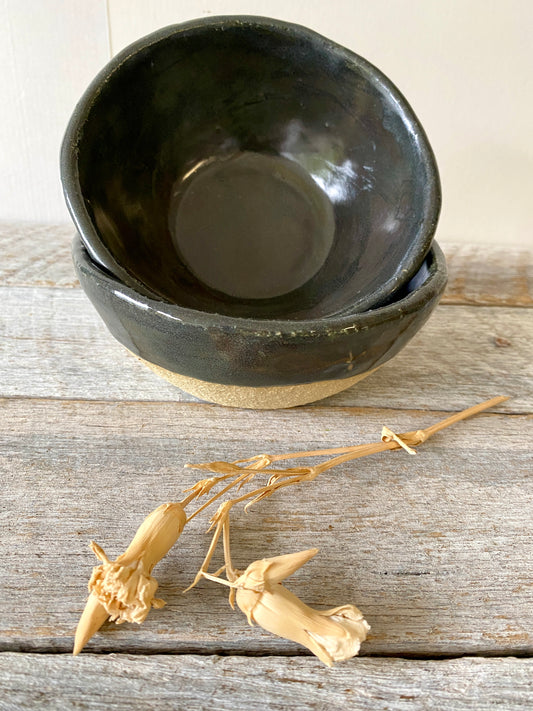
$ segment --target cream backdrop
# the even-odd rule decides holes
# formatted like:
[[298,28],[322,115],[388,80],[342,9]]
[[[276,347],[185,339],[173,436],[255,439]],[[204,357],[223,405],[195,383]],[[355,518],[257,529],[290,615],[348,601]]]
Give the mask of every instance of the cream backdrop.
[[87,0],[0,0],[0,52],[3,70],[0,109],[0,220],[68,222],[59,184],[58,153],[62,134],[72,109],[88,82],[112,55],[137,38],[161,26],[203,16],[221,14],[250,14],[270,16],[303,24],[358,52],[384,71],[404,93],[424,125],[436,154],[441,174],[444,202],[437,238],[456,242],[533,245],[533,84],[533,54],[531,36],[533,25],[533,0],[299,0],[291,2],[279,0]]

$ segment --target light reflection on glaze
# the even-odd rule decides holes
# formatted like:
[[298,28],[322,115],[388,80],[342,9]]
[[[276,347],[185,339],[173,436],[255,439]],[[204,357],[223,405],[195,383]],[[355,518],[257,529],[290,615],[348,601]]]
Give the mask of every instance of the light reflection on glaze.
[[[287,125],[285,138],[281,145],[281,155],[298,163],[307,170],[315,182],[328,196],[332,203],[337,204],[348,202],[359,192],[372,190],[375,184],[374,174],[374,167],[370,165],[359,166],[356,162],[345,156],[346,152],[344,144],[338,136],[327,133],[319,133],[309,130],[300,119],[294,119]],[[326,122],[325,127],[329,126]]]
[[113,292],[118,298],[126,301],[131,303],[136,306],[144,310],[149,310],[150,306],[120,291],[121,290],[114,289]]
[[154,309],[155,313],[160,315],[168,319],[181,323],[185,322],[180,318],[170,313],[157,309]]
[[147,311],[151,310],[155,313],[168,319],[181,323],[183,323],[183,319],[180,318],[171,313],[163,311],[164,310],[155,309],[149,304],[144,303],[126,294],[122,291],[113,288],[113,292],[118,298],[128,302],[141,309]]

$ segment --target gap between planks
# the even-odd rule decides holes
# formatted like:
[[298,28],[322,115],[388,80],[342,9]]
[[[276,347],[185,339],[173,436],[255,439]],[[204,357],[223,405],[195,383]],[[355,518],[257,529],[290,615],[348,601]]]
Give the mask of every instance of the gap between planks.
[[[344,413],[363,416],[380,412],[401,412],[409,416],[421,415],[421,417],[447,415],[459,412],[456,408],[424,408],[409,406],[401,407],[393,405],[388,407],[356,406],[345,405],[333,406],[328,404],[326,399],[309,405],[271,410],[252,410],[244,408],[231,408],[200,400],[180,401],[174,401],[154,399],[144,399],[140,400],[132,399],[98,398],[62,397],[13,395],[0,397],[0,405],[10,402],[40,403],[82,405],[87,404],[108,406],[145,407],[160,406],[164,407],[173,406],[188,409],[194,409],[214,408],[223,413],[262,413],[266,416],[282,413],[306,413],[315,414],[329,410],[337,414]],[[532,410],[505,412],[498,406],[484,410],[483,414],[513,417],[521,417],[533,414]],[[472,401],[472,406],[479,404]]]
[[[197,646],[181,647],[175,651],[136,647],[129,648],[125,645],[121,645],[120,649],[84,649],[77,658],[102,658],[120,656],[126,656],[134,658],[169,657],[179,658],[193,656],[203,658],[225,658],[266,660],[273,659],[286,659],[308,661],[317,659],[303,648],[282,650],[278,647],[269,647],[223,650],[225,649],[211,650],[203,649]],[[365,652],[363,647],[358,654],[342,664],[354,664],[359,660],[393,660],[409,662],[436,662],[475,659],[484,660],[533,659],[533,654],[530,649],[505,649],[497,650],[490,648],[462,653],[416,653],[407,651],[385,652]],[[20,645],[15,649],[7,645],[0,645],[0,655],[29,655],[37,657],[47,657],[75,659],[71,651],[43,646],[39,647]],[[338,668],[338,663],[334,666]]]

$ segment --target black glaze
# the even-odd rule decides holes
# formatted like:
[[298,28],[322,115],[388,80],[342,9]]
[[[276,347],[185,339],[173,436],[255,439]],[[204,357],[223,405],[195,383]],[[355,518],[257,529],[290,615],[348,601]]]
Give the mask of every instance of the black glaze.
[[[434,157],[424,132],[412,110],[394,85],[366,60],[307,29],[279,21],[255,17],[206,18],[166,28],[136,42],[114,58],[96,78],[77,105],[66,132],[61,157],[62,179],[68,207],[85,245],[94,260],[142,294],[206,313],[262,319],[311,320],[341,312],[366,310],[388,298],[417,272],[430,246],[440,209],[440,186]],[[276,199],[270,210],[260,201],[254,206],[255,185],[245,186],[225,218],[226,228],[219,236],[209,223],[212,237],[225,243],[202,244],[210,276],[217,267],[216,249],[235,249],[232,229],[258,239],[254,226],[263,219],[272,224],[273,243],[256,293],[244,281],[230,294],[224,292],[226,283],[242,279],[247,270],[246,249],[225,262],[228,273],[205,284],[199,269],[181,258],[175,233],[175,197],[187,180],[201,179],[203,161],[229,162],[243,155],[281,157],[312,178],[300,183],[301,204],[316,205],[318,191],[331,205],[335,231],[332,247],[322,262],[321,243],[327,244],[328,219],[311,219],[304,209],[295,230],[286,232],[297,244],[287,255],[303,253],[305,234],[315,233],[319,256],[296,275],[275,281],[283,262],[282,207]],[[203,206],[200,189],[189,215],[213,208],[208,199]],[[227,225],[233,211],[238,219],[230,230]],[[205,228],[199,214],[192,228]],[[239,203],[249,210],[249,217],[239,211]]]
[[244,386],[263,386],[286,385],[347,378],[374,368],[390,359],[415,335],[435,308],[446,284],[447,274],[444,256],[435,242],[418,274],[403,289],[404,295],[390,304],[367,312],[318,320],[293,322],[243,319],[224,316],[213,317],[207,314],[145,297],[100,269],[92,260],[77,236],[73,244],[73,259],[81,285],[115,338],[134,353],[155,364],[177,373],[215,383]]
[[253,152],[244,152],[223,160],[213,160],[195,170],[190,178],[180,182],[171,199],[169,226],[175,248],[184,263],[203,284],[224,294],[241,299],[270,299],[287,295],[310,280],[324,264],[333,244],[335,229],[333,209],[326,195],[297,163],[286,158]]

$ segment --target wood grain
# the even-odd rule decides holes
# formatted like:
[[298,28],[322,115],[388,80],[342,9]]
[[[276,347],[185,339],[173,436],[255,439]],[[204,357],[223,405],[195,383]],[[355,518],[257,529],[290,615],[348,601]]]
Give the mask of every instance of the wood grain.
[[[439,307],[426,325],[399,355],[368,378],[347,391],[327,400],[327,405],[452,410],[462,409],[495,395],[505,394],[512,398],[498,409],[503,412],[531,412],[533,408],[533,321],[530,310],[489,307]],[[83,293],[75,289],[63,289],[10,287],[2,291],[3,324],[0,320],[0,396],[9,397],[81,398],[88,399],[189,401],[194,399],[155,375],[114,340]]]
[[20,223],[0,221],[0,249],[2,258],[0,262],[0,285],[4,287],[10,286],[79,287],[79,283],[75,275],[71,257],[71,245],[75,229],[71,224]]
[[[480,657],[429,661],[431,657],[469,655],[533,655],[533,493],[531,439],[533,392],[533,325],[531,314],[531,256],[528,252],[486,252],[486,259],[465,248],[447,248],[451,281],[445,301],[418,335],[393,361],[355,388],[313,406],[275,412],[228,409],[198,402],[153,375],[113,340],[77,284],[69,261],[71,227],[0,225],[0,483],[0,711],[29,708],[123,709],[127,708],[418,709],[527,709],[533,704],[533,674],[530,659]],[[377,440],[383,423],[398,432],[432,424],[445,415],[499,393],[513,397],[498,408],[436,435],[412,457],[403,452],[386,453],[343,465],[304,487],[289,489],[232,519],[233,558],[240,568],[257,558],[317,546],[321,554],[286,582],[288,587],[317,609],[349,602],[358,604],[373,628],[359,658],[328,671],[296,645],[249,626],[240,612],[230,610],[224,589],[207,581],[183,596],[207,549],[206,518],[193,519],[168,557],[154,570],[167,606],[151,613],[144,625],[105,625],[79,659],[69,657],[74,630],[86,598],[86,581],[95,562],[86,544],[94,538],[111,557],[121,553],[144,516],[164,500],[176,500],[197,477],[184,463],[335,446]]]
[[445,253],[449,271],[449,281],[442,303],[450,304],[496,306],[508,306],[533,307],[533,261],[531,249],[514,246],[510,248],[491,247],[487,249],[478,245],[450,245],[446,247]]
[[421,661],[398,659],[358,659],[329,670],[314,659],[159,655],[145,657],[115,654],[104,657],[96,655],[73,658],[61,655],[1,654],[0,659],[0,711],[31,708],[50,709],[88,709],[96,711],[143,709],[209,709],[216,711],[259,708],[274,711],[347,708],[364,711],[414,711],[418,709],[488,710],[523,711],[533,705],[533,660],[506,658],[485,659],[469,658],[434,661]]
[[[321,554],[288,582],[289,588],[318,609],[351,602],[359,606],[373,627],[363,654],[452,655],[475,653],[531,653],[533,649],[532,617],[533,569],[533,482],[531,478],[531,417],[484,414],[441,433],[421,447],[416,458],[398,451],[348,463],[306,486],[287,490],[232,519],[234,563],[242,568],[254,559],[317,546]],[[93,538],[113,557],[122,551],[145,515],[160,503],[181,498],[180,491],[199,477],[182,466],[187,462],[238,458],[266,451],[275,453],[377,440],[383,423],[400,432],[437,422],[442,414],[323,407],[270,413],[227,409],[192,403],[111,403],[10,399],[3,402],[0,424],[0,479],[4,485],[0,558],[0,650],[68,651],[86,596],[86,581],[95,562],[86,545]],[[156,569],[161,595],[169,603],[163,610],[153,611],[143,626],[109,625],[89,643],[89,650],[140,652],[300,653],[298,646],[248,626],[243,616],[228,607],[225,589],[206,581],[184,596],[181,592],[193,578],[210,540],[204,534],[207,519],[191,521],[172,553]]]

